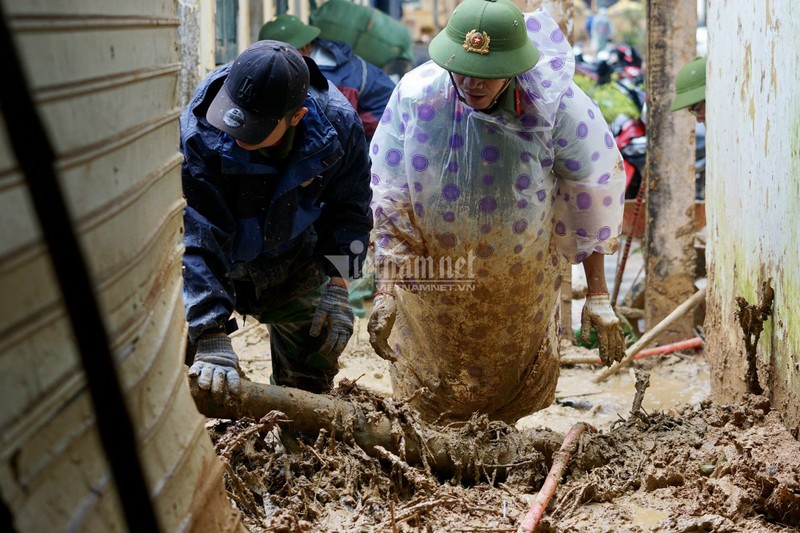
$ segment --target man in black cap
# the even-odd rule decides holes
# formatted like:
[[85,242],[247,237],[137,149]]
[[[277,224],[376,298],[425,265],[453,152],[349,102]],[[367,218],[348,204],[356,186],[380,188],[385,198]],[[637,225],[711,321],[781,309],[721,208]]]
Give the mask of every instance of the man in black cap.
[[184,297],[189,336],[190,376],[198,378],[198,385],[216,395],[239,392],[239,363],[228,335],[237,326],[231,315],[235,311],[269,325],[273,383],[319,392],[330,390],[337,370],[337,360],[353,332],[353,313],[349,303],[346,278],[360,273],[372,224],[369,150],[359,118],[342,94],[324,78],[312,60],[303,58],[292,46],[276,41],[257,41],[231,63],[215,71],[202,82],[181,117],[182,183],[187,205],[185,213]]

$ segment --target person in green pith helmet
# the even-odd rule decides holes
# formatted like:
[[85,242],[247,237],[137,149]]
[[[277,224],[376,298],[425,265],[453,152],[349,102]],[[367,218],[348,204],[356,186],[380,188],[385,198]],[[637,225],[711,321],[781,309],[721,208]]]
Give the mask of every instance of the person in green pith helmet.
[[374,227],[372,238],[378,290],[368,328],[375,352],[393,362],[391,373],[394,395],[413,406],[425,419],[444,423],[467,420],[476,412],[507,423],[552,404],[559,373],[559,305],[562,266],[583,263],[590,291],[583,312],[584,332],[597,331],[600,357],[609,365],[625,356],[625,339],[609,300],[604,270],[604,255],[617,252],[623,208],[625,181],[621,156],[599,108],[573,83],[574,61],[572,47],[548,13],[541,9],[525,15],[510,0],[466,0],[455,9],[444,30],[434,37],[428,49],[432,60],[406,74],[396,88],[371,142]]
[[706,80],[706,58],[702,57],[698,57],[680,69],[676,77],[675,84],[676,95],[670,110],[674,112],[679,110],[686,109],[695,116],[697,122],[705,124],[705,102]]

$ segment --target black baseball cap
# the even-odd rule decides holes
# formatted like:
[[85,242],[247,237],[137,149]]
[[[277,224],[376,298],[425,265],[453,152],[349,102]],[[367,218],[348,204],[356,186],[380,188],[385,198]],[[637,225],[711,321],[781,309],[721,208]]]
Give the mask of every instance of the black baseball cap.
[[268,137],[280,120],[290,112],[300,108],[305,101],[309,83],[309,72],[304,58],[290,45],[281,41],[264,40],[256,42],[239,55],[232,64],[226,80],[209,107],[206,117],[210,124],[246,144],[258,144]]

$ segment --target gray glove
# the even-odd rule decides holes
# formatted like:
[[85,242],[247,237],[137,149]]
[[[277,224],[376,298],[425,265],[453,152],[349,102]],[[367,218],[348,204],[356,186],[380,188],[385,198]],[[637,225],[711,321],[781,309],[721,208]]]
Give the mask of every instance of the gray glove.
[[368,322],[368,330],[372,347],[380,357],[389,361],[393,362],[397,360],[396,352],[389,346],[388,339],[396,319],[396,304],[394,294],[383,293],[374,298],[373,309]]
[[200,339],[197,345],[197,351],[192,365],[189,370],[189,377],[198,377],[197,383],[200,389],[210,390],[213,395],[223,395],[227,384],[227,391],[236,396],[240,390],[240,380],[238,358],[232,347],[231,341],[228,336],[208,336]]
[[597,334],[600,358],[606,366],[610,366],[613,362],[622,360],[625,355],[625,338],[620,321],[611,306],[609,297],[606,293],[586,297],[586,302],[582,310],[581,321],[581,342],[589,342],[591,328],[594,327]]
[[323,325],[327,324],[327,338],[319,350],[323,355],[338,357],[345,348],[354,330],[354,314],[349,301],[349,293],[347,289],[341,286],[328,284],[312,318],[312,323],[310,329],[310,335],[316,337],[321,333]]

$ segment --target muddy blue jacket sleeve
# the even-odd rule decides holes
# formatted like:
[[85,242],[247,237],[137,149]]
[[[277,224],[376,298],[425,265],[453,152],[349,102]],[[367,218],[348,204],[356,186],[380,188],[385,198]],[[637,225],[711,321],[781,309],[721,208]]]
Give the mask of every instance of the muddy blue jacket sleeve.
[[235,295],[230,277],[227,257],[229,253],[235,228],[235,221],[223,198],[218,182],[218,155],[205,147],[199,135],[181,141],[184,160],[182,168],[182,183],[187,205],[184,211],[184,223],[183,294],[190,341],[195,342],[203,331],[224,325],[234,310]]
[[[331,121],[338,132],[344,153],[336,173],[336,177],[326,189],[323,199],[323,210],[320,218],[315,225],[319,236],[318,254],[326,258],[346,258],[349,272],[341,272],[340,262],[323,261],[323,268],[329,276],[359,277],[366,254],[370,231],[372,227],[372,214],[370,206],[372,194],[370,186],[370,161],[368,153],[368,146],[360,121],[350,119],[345,121]],[[349,107],[345,99],[341,97],[343,103]],[[351,108],[349,114],[354,114]]]

